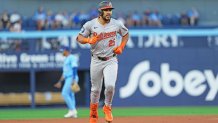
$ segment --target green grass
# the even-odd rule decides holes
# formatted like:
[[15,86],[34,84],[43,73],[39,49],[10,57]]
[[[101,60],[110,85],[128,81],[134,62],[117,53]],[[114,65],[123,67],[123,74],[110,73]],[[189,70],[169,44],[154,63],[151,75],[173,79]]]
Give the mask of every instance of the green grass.
[[[218,115],[218,107],[138,107],[136,108],[113,108],[113,112],[114,116],[140,116],[166,116],[185,115]],[[53,118],[63,118],[63,116],[67,111],[67,109],[63,108],[37,108],[35,109],[0,109],[0,120],[23,119],[34,119]],[[87,108],[78,108],[78,111],[79,117],[88,117],[89,115],[89,109]],[[99,116],[103,118],[103,114],[101,109],[99,109]]]

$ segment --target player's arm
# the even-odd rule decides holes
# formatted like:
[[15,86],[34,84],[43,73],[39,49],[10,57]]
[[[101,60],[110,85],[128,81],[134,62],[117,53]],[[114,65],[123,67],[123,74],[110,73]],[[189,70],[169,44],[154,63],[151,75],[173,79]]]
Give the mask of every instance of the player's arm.
[[78,75],[78,71],[77,73],[78,67],[73,67],[73,82],[71,83],[73,83],[71,87],[72,91],[75,93],[79,92],[80,91],[80,87],[78,83],[78,78],[79,80]]
[[123,36],[121,40],[121,45],[119,46],[123,49],[124,49],[129,39],[129,33],[127,33],[127,34]]
[[118,21],[117,23],[119,28],[119,32],[118,33],[122,36],[121,43],[119,46],[114,48],[113,51],[115,54],[121,54],[123,51],[129,39],[129,34],[128,29],[124,26],[122,22]]
[[82,44],[86,44],[88,42],[84,41],[86,40],[85,37],[80,34],[77,36],[77,41]]
[[80,34],[77,36],[77,41],[82,44],[87,44],[85,43],[94,44],[98,41],[98,36],[87,37],[87,38],[83,36]]
[[84,24],[80,31],[78,36],[77,37],[77,41],[82,44],[87,44],[85,43],[94,44],[98,41],[98,36],[95,36],[89,37],[91,34],[91,27],[92,25],[90,21],[88,21],[88,22]]
[[117,47],[114,48],[113,52],[116,54],[122,54],[123,51],[127,43],[129,38],[129,34],[127,32],[127,34],[123,36],[121,40],[121,44]]
[[70,59],[71,60],[70,65],[72,69],[72,71],[73,75],[72,73],[73,82],[76,82],[74,81],[78,82],[78,77],[77,79],[78,75],[78,62],[79,62],[77,57],[75,56],[71,56]]
[[74,67],[72,68],[73,72],[73,80],[75,81],[76,80],[76,76],[78,76],[78,67]]
[[80,34],[77,36],[77,41],[82,44],[87,44],[85,43],[93,44],[97,42],[97,37],[90,37],[92,38],[88,37],[85,37]]
[[57,83],[55,83],[54,87],[59,88],[61,88],[62,83],[64,80],[64,76],[62,75]]

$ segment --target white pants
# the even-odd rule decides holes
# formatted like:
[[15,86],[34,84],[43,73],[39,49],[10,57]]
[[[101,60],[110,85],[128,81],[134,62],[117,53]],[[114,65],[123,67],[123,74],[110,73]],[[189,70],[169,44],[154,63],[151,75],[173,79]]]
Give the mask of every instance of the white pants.
[[110,59],[106,61],[102,61],[95,57],[92,57],[90,70],[91,78],[91,93],[90,95],[91,103],[98,103],[100,98],[101,89],[102,89],[103,78],[104,78],[105,90],[104,89],[105,97],[105,104],[109,106],[111,106],[115,90],[115,85],[117,77],[118,66],[118,62],[117,57],[113,57]]

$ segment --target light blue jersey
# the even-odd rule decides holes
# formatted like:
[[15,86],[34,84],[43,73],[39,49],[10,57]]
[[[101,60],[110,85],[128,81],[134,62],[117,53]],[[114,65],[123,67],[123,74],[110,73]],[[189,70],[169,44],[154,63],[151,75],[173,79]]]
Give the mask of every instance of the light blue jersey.
[[75,56],[71,54],[72,55],[67,56],[65,60],[64,59],[63,70],[63,74],[64,78],[66,78],[74,75],[76,73],[73,73],[73,69],[74,67],[78,67],[78,58]]

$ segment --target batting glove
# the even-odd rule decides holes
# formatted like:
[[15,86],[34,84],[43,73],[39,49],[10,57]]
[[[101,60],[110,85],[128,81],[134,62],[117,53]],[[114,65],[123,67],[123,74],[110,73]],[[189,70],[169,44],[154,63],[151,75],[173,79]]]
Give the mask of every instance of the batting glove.
[[124,41],[122,42],[121,42],[120,46],[114,48],[113,51],[115,54],[122,54],[123,51],[126,43]]
[[114,47],[113,52],[116,54],[122,54],[123,48],[119,46],[115,48]]
[[92,36],[94,37],[86,38],[85,37],[84,42],[87,43],[91,44],[95,44],[98,40],[99,39],[98,36]]

